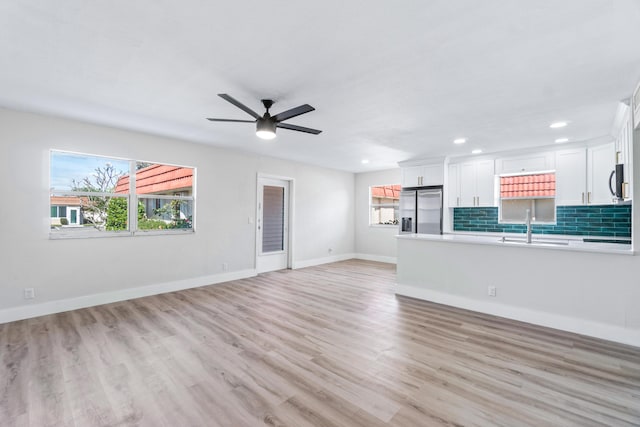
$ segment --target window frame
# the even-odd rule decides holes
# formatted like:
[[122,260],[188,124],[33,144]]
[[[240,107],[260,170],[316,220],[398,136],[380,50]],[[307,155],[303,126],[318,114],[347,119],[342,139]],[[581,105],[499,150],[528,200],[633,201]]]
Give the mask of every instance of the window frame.
[[[89,197],[89,196],[98,197],[123,198],[127,200],[127,212],[128,230],[107,230],[85,229],[81,231],[66,231],[49,229],[49,239],[53,240],[60,239],[72,239],[118,237],[150,236],[159,235],[196,234],[196,196],[197,168],[193,166],[182,165],[170,163],[137,160],[105,155],[84,153],[65,150],[49,149],[49,174],[50,186],[49,197],[56,196]],[[129,184],[128,193],[102,192],[63,190],[54,190],[51,186],[52,153],[64,154],[103,158],[107,161],[112,160],[128,161],[129,167],[127,173],[129,177]],[[147,163],[165,166],[171,166],[192,169],[192,177],[191,196],[178,195],[136,194],[136,168],[138,163]],[[142,230],[138,228],[138,204],[140,200],[149,198],[173,200],[183,200],[191,202],[192,217],[191,222],[191,227],[185,228]],[[53,206],[49,203],[49,216]]]
[[[393,187],[397,186],[401,191],[401,184],[396,184],[369,185],[368,198],[368,227],[385,228],[397,228],[399,223],[393,224],[372,223],[372,214],[374,208],[394,208],[394,220],[399,221],[399,209],[400,205],[398,199],[397,203],[373,203],[373,196],[372,192],[373,188],[378,187]],[[398,218],[396,218],[396,213],[398,214]]]

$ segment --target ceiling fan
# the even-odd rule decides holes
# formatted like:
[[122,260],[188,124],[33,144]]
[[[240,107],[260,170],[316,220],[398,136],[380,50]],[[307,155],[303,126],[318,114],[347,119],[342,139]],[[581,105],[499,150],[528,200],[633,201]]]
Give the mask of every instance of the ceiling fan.
[[305,127],[283,123],[282,122],[292,118],[316,110],[312,106],[305,104],[277,114],[273,116],[270,115],[269,110],[275,101],[268,99],[261,100],[266,110],[266,112],[261,116],[257,113],[248,107],[227,94],[219,94],[217,95],[244,111],[255,118],[255,120],[220,119],[212,118],[206,120],[222,122],[232,122],[257,123],[256,135],[263,139],[272,139],[276,137],[276,128],[281,128],[318,135],[323,131]]

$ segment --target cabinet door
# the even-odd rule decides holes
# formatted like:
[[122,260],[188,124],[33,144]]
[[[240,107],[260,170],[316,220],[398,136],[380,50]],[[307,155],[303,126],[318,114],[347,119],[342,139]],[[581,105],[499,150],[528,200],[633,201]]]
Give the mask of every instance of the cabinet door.
[[423,166],[415,166],[413,167],[406,167],[402,169],[402,187],[414,187],[421,186],[421,179],[423,175]]
[[460,206],[460,190],[458,174],[459,172],[459,164],[448,164],[448,180],[447,184],[444,188],[447,195],[448,207],[456,207]]
[[586,149],[573,149],[571,150],[564,150],[556,152],[556,205],[581,205],[586,203]]
[[463,163],[459,164],[459,188],[460,186],[459,206],[464,207],[471,207],[475,206],[476,190],[476,164],[471,162],[469,163]]
[[487,160],[485,161],[479,161],[475,163],[476,167],[476,206],[494,206],[494,193],[495,185],[494,164],[494,160]]
[[434,164],[432,165],[425,165],[423,168],[423,175],[422,186],[430,186],[443,185],[444,179],[444,168],[443,164]]
[[553,158],[553,153],[538,153],[526,156],[500,159],[496,161],[496,173],[501,174],[525,172],[531,172],[542,171],[550,169],[553,169],[549,157]]
[[631,179],[632,152],[631,148],[633,136],[634,133],[630,115],[630,108],[625,106],[626,110],[624,112],[622,122],[618,136],[616,140],[616,151],[620,153],[617,162],[625,165],[625,181],[627,184],[627,196],[625,200],[631,199],[633,192],[633,179]]
[[[615,146],[614,142],[600,146],[589,148],[587,154],[588,165],[587,172],[587,203],[592,204],[611,204],[613,196],[610,191],[609,184],[609,179],[611,172],[615,170]],[[613,184],[615,190],[615,177]]]

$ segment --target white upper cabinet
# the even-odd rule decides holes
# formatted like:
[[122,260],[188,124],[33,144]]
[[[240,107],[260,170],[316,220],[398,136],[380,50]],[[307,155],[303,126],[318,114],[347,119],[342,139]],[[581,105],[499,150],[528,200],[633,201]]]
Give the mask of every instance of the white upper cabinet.
[[449,165],[449,187],[451,187],[452,176],[453,174],[458,188],[450,188],[449,199],[449,207],[465,207],[494,206],[494,193],[495,185],[494,164],[494,160],[483,160]]
[[624,181],[627,187],[625,200],[630,200],[633,193],[633,180],[631,179],[633,166],[632,155],[632,144],[634,131],[633,128],[633,121],[631,117],[631,108],[624,103],[620,103],[618,109],[614,123],[613,130],[613,134],[617,136],[615,142],[615,150],[617,153],[616,163],[624,164]]
[[556,153],[556,205],[581,205],[586,203],[586,149],[582,148],[577,149],[561,150]]
[[423,173],[423,166],[415,166],[413,167],[406,167],[402,168],[402,187],[416,187],[421,185],[420,183]]
[[476,206],[476,164],[472,162],[467,163],[463,163],[459,165],[459,189],[460,187],[459,198],[460,201],[458,206],[465,207],[471,207]]
[[545,152],[505,158],[497,159],[495,163],[495,174],[508,174],[526,172],[535,172],[555,169],[555,160],[553,152]]
[[444,166],[442,163],[436,164],[406,167],[402,168],[402,187],[411,187],[428,186],[443,185],[444,179]]
[[612,198],[609,188],[609,176],[615,168],[616,154],[614,142],[608,144],[587,148],[580,148],[557,151],[556,156],[556,205],[612,204]]
[[494,160],[488,160],[486,161],[482,161],[476,162],[476,182],[477,206],[494,206],[495,198],[494,192],[495,188],[495,179]]
[[[612,203],[613,197],[610,190],[609,183],[611,172],[615,170],[616,156],[615,144],[613,143],[587,149],[587,204],[608,204]],[[615,177],[613,184],[615,189]]]
[[448,164],[448,179],[447,183],[444,188],[444,190],[448,196],[447,198],[449,207],[456,207],[460,206],[460,196],[459,173],[459,169],[458,164]]

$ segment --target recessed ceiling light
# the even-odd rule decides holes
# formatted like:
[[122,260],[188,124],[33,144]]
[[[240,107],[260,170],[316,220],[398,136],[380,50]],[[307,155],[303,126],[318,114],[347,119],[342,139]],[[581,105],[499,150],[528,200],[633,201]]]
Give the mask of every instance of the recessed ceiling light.
[[453,141],[454,144],[463,144],[468,140],[465,138],[458,138]]
[[365,159],[361,160],[361,163],[364,164],[368,164],[369,162],[369,160],[368,159]]
[[473,151],[472,149],[472,154],[478,154],[482,153],[482,150],[480,149],[474,149]]
[[562,128],[566,126],[569,123],[561,121],[559,122],[555,122],[550,125],[550,128],[556,129],[557,128]]
[[569,141],[569,139],[567,138],[559,138],[555,140],[555,143],[564,143]]

